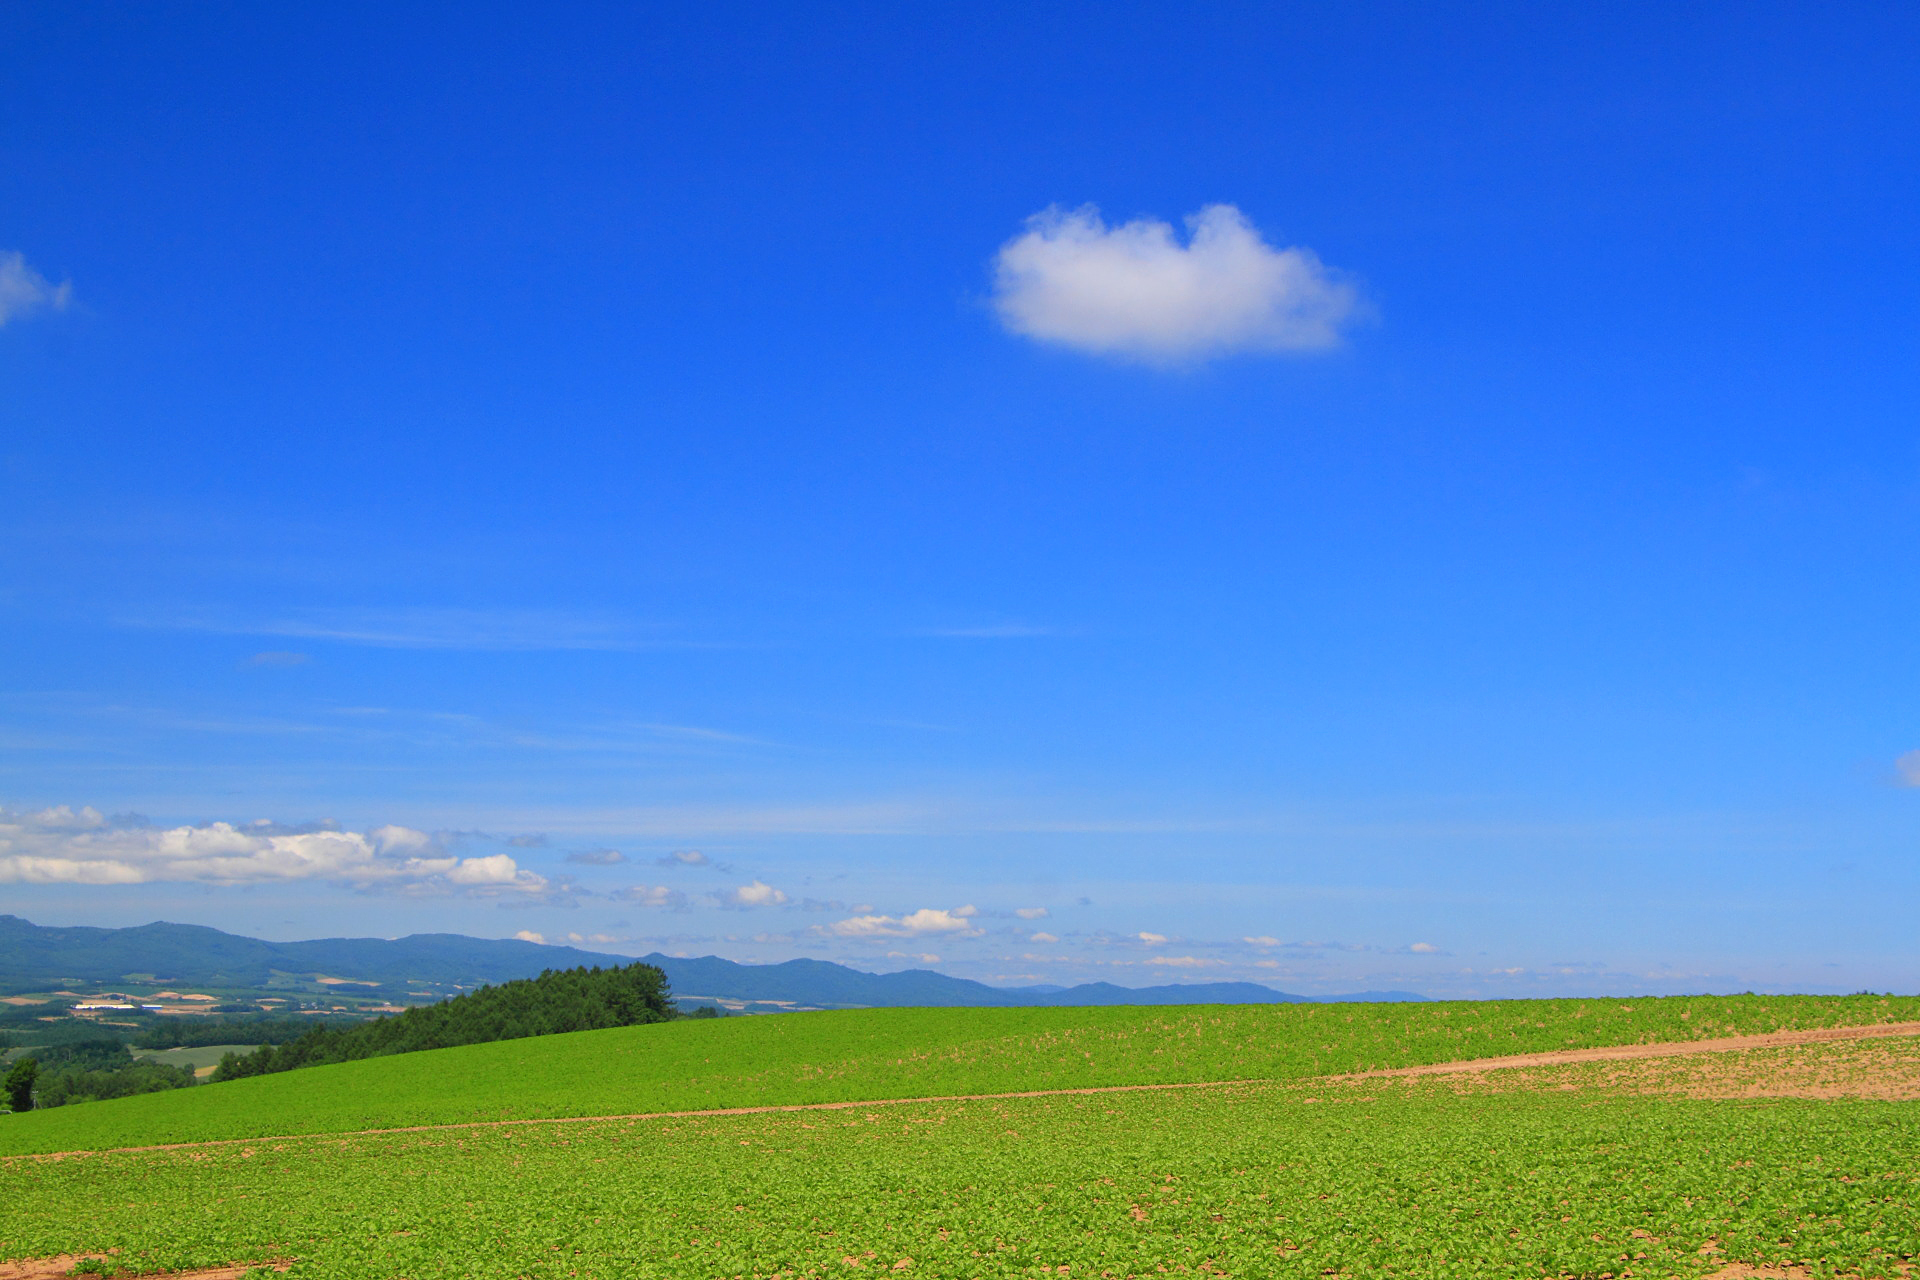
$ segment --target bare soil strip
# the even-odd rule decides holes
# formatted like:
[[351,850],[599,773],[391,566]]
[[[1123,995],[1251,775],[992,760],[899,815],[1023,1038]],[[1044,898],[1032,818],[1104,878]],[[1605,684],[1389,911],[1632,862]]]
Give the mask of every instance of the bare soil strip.
[[[1798,1265],[1780,1266],[1733,1263],[1702,1278],[1705,1280],[1814,1280],[1815,1273],[1807,1268]],[[1902,1262],[1894,1265],[1899,1275],[1908,1276],[1913,1271],[1910,1263]]]
[[[564,1117],[538,1117],[450,1123],[213,1140],[106,1149],[0,1156],[0,1161],[49,1160],[109,1154],[168,1151],[227,1146],[247,1146],[292,1141],[526,1126],[578,1124],[845,1110],[928,1103],[980,1101],[1163,1090],[1203,1089],[1268,1082],[1258,1079],[1222,1081],[1161,1083],[962,1095],[944,1095],[866,1100]],[[11,1280],[1,1272],[0,1280]]]
[[[1216,1088],[1277,1082],[1253,1077],[1249,1079],[1105,1086],[962,1095],[942,1095],[849,1101],[563,1117],[537,1117],[213,1140],[119,1148],[0,1156],[0,1166],[13,1161],[62,1159],[117,1153],[152,1152],[266,1144],[306,1140],[526,1126],[581,1124],[866,1109],[887,1106]],[[1815,1029],[1703,1040],[1615,1046],[1476,1059],[1288,1081],[1294,1085],[1464,1073],[1740,1051],[1873,1038],[1920,1035],[1920,1021]],[[16,1280],[1,1268],[0,1280]]]
[[1516,1055],[1353,1073],[1327,1079],[1349,1080],[1450,1074],[1512,1068],[1567,1065],[1620,1060],[1662,1058],[1707,1053],[1717,1053],[1883,1037],[1920,1035],[1920,1021],[1853,1027],[1812,1029],[1693,1041],[1613,1046]]
[[1729,1100],[1778,1099],[1920,1101],[1920,1036],[1871,1038],[1635,1060],[1616,1060],[1381,1080],[1323,1081],[1324,1091],[1410,1091],[1439,1085],[1459,1095],[1580,1091],[1616,1096],[1658,1096]]
[[[52,1280],[71,1276],[73,1266],[90,1259],[112,1263],[112,1257],[101,1255],[61,1255],[53,1257],[12,1262],[0,1262],[0,1280]],[[251,1269],[262,1267],[283,1273],[292,1265],[291,1260],[275,1260],[264,1262],[231,1264],[227,1266],[179,1272],[142,1273],[141,1280],[239,1280]]]

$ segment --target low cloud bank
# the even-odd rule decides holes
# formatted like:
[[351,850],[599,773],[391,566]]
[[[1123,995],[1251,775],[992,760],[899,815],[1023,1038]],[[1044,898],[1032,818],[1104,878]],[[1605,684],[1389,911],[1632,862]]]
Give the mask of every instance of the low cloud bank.
[[979,937],[985,932],[973,923],[979,913],[976,907],[968,905],[951,910],[924,908],[903,916],[873,914],[856,916],[827,926],[823,932],[842,938],[902,938],[942,935],[965,937]]
[[509,854],[461,857],[432,834],[392,824],[357,833],[322,824],[295,829],[264,821],[245,824],[222,822],[163,828],[132,818],[108,818],[95,809],[61,806],[31,813],[0,809],[0,883],[120,885],[160,882],[195,882],[230,885],[316,881],[394,890],[542,894],[550,888],[546,878],[519,867]]

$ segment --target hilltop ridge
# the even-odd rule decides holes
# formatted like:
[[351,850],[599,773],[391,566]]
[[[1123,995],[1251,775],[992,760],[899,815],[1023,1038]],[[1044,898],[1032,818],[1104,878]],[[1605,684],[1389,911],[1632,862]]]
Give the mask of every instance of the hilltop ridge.
[[395,939],[343,938],[274,942],[231,934],[210,927],[160,922],[123,928],[40,926],[17,916],[0,914],[0,994],[45,990],[67,981],[111,985],[145,975],[158,982],[266,989],[282,974],[323,974],[403,997],[409,983],[470,987],[532,977],[546,969],[622,965],[640,959],[666,971],[676,997],[760,1012],[789,1008],[907,1007],[1051,1007],[1077,1005],[1245,1004],[1423,1000],[1410,992],[1364,992],[1334,996],[1305,996],[1249,982],[1178,983],[1131,989],[1102,981],[1071,987],[1002,988],[921,968],[875,974],[828,961],[801,959],[766,965],[744,964],[719,957],[624,956],[514,939],[483,939],[454,934],[417,934]]

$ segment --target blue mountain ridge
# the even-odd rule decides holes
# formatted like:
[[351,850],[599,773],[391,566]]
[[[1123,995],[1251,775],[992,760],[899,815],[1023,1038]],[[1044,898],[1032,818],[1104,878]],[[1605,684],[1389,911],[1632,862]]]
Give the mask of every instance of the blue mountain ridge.
[[[319,974],[388,986],[414,981],[471,986],[535,976],[544,969],[627,964],[636,958],[515,940],[491,940],[452,934],[417,934],[397,939],[339,938],[277,943],[235,935],[207,927],[159,922],[126,928],[44,927],[11,915],[0,915],[0,993],[42,990],[66,981],[112,983],[147,974],[164,983],[263,989],[275,974]],[[1309,997],[1246,982],[1176,984],[1131,988],[1100,982],[1064,988],[1052,986],[1001,988],[924,969],[875,974],[820,960],[798,959],[775,964],[744,964],[714,956],[687,958],[654,954],[637,958],[661,967],[681,1002],[723,1001],[774,1007],[1008,1007],[1425,1000],[1415,993],[1392,991]]]

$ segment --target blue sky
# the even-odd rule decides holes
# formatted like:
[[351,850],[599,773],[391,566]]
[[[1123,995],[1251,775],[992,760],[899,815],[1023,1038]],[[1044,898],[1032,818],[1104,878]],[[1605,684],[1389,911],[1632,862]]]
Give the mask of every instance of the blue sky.
[[9,4],[0,26],[0,908],[49,924],[188,920],[275,938],[443,930],[770,961],[805,954],[881,969],[923,964],[996,982],[1248,978],[1307,993],[1396,986],[1444,995],[1920,987],[1910,928],[1920,814],[1913,549],[1920,524],[1919,16],[1891,5],[803,6],[85,4]]

